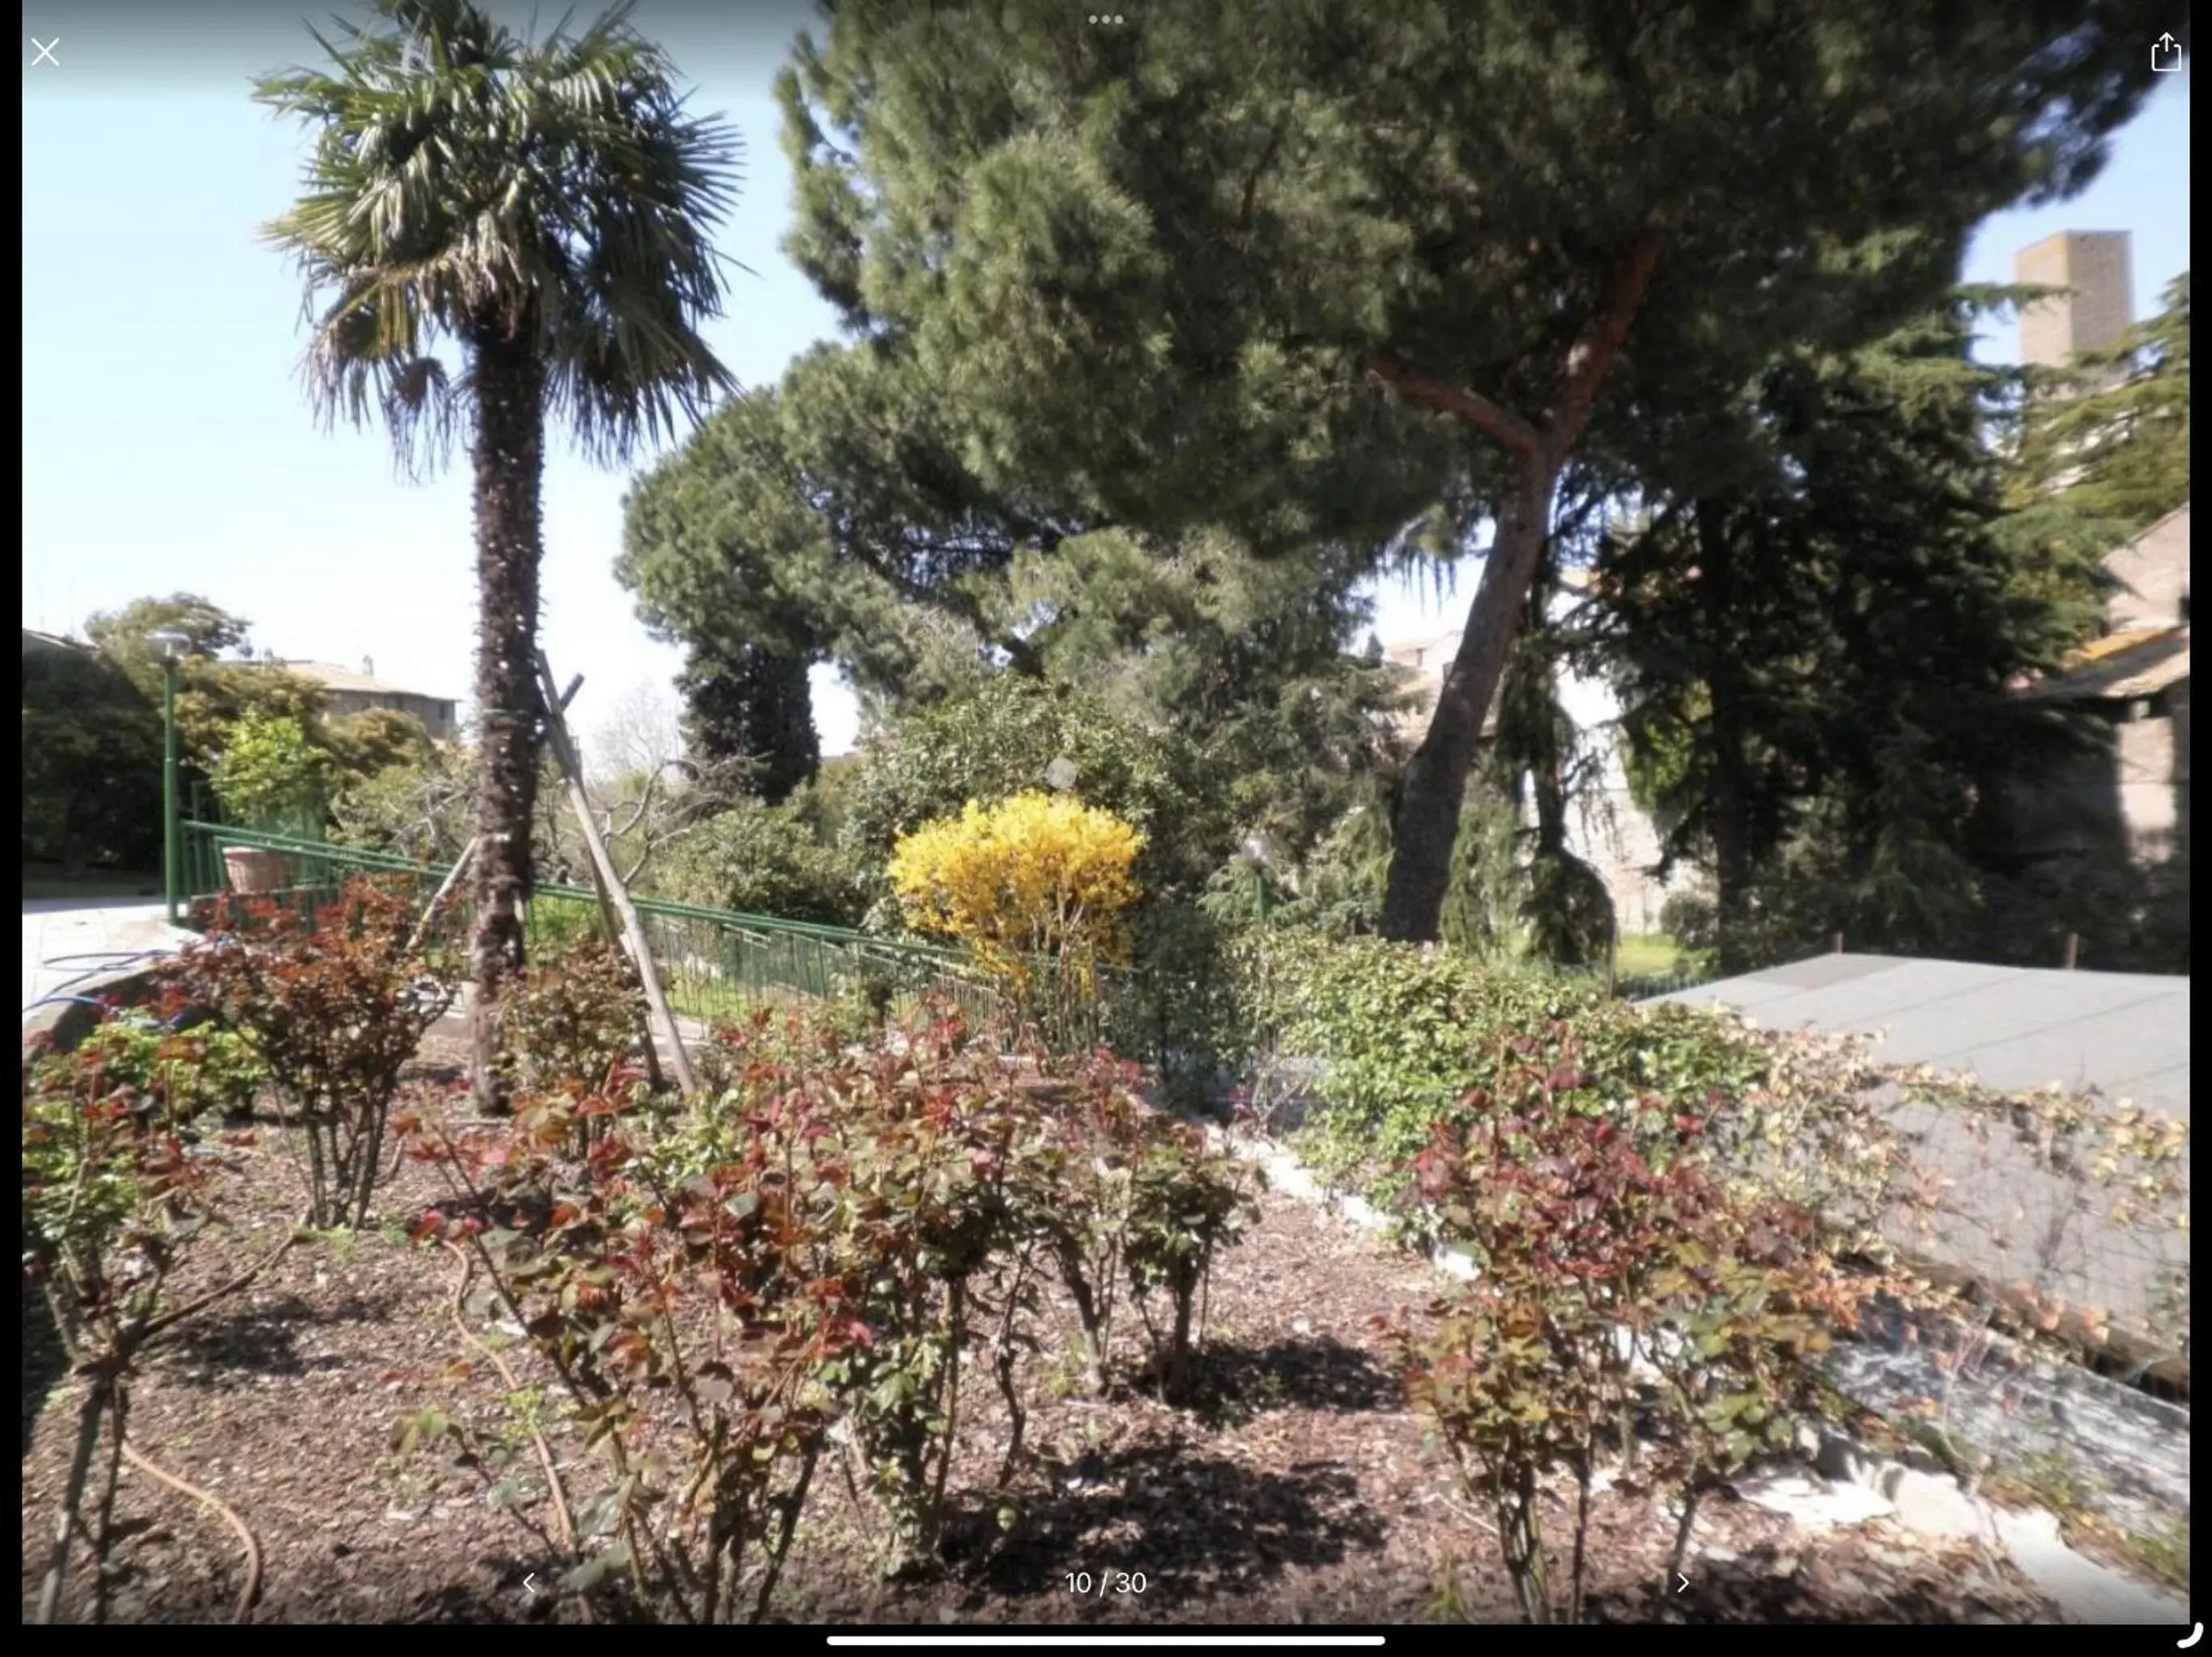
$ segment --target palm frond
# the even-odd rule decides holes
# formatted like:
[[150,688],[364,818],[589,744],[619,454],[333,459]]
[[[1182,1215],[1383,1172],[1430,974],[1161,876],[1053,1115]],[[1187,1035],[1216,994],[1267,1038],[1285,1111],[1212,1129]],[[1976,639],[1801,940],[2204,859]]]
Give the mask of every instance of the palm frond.
[[325,418],[386,424],[402,464],[412,469],[442,459],[467,410],[473,380],[440,364],[441,347],[471,357],[488,340],[528,346],[538,358],[548,407],[594,458],[621,458],[641,439],[660,440],[735,385],[699,331],[720,310],[723,267],[710,237],[736,197],[742,147],[720,123],[689,116],[666,55],[629,27],[630,6],[620,4],[578,32],[564,21],[536,41],[515,36],[465,0],[376,0],[377,21],[311,33],[327,64],[268,76],[255,88],[259,101],[313,130],[301,199],[264,233],[300,264],[313,327],[303,367],[312,398]]

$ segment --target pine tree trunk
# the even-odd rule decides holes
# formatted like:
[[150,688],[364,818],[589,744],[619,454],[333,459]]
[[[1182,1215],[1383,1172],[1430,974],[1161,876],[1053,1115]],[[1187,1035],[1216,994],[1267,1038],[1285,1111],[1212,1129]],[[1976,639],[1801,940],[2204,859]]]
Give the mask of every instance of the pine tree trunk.
[[1748,969],[1749,954],[1747,944],[1749,865],[1747,810],[1738,722],[1722,712],[1728,698],[1716,687],[1713,698],[1715,754],[1712,813],[1715,864],[1717,969],[1722,977],[1735,976]]
[[473,460],[479,606],[476,695],[479,727],[477,858],[471,875],[475,911],[471,945],[473,1083],[479,1107],[495,1110],[504,1103],[498,1067],[501,1001],[526,956],[522,908],[532,889],[532,837],[539,767],[541,702],[535,674],[539,589],[544,420],[542,370],[522,330],[487,324],[477,330],[472,343],[477,387],[477,425]]
[[[1534,681],[1529,688],[1538,711],[1529,723],[1527,759],[1534,825],[1534,851],[1539,861],[1556,860],[1568,854],[1569,808],[1565,753],[1571,738],[1560,727],[1566,715],[1560,703],[1555,670],[1550,662],[1531,659],[1527,669]],[[1548,620],[1549,601],[1558,585],[1555,574],[1541,561],[1524,606],[1523,638],[1539,641]]]
[[1711,817],[1713,840],[1717,969],[1723,977],[1747,970],[1751,847],[1749,785],[1741,683],[1722,643],[1732,610],[1730,555],[1719,507],[1708,501],[1696,506],[1698,574],[1706,612],[1710,663],[1708,689],[1711,701],[1712,780]]
[[1428,730],[1408,765],[1402,786],[1382,930],[1386,938],[1415,942],[1437,941],[1467,784],[1543,552],[1558,466],[1547,454],[1513,456],[1514,487],[1503,507],[1466,629],[1445,678]]

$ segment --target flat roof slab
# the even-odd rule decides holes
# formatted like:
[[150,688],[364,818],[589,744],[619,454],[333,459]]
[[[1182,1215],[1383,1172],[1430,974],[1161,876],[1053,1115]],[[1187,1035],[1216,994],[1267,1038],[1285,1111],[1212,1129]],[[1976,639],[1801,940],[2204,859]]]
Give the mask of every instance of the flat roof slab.
[[1764,1027],[1876,1036],[1874,1053],[1886,1061],[1972,1074],[1990,1086],[2009,1089],[2093,1086],[2108,1096],[2128,1098],[2189,1120],[2190,981],[2186,977],[2051,970],[1932,960],[1840,954],[1818,956],[1657,998],[1686,1005],[1733,1006]]

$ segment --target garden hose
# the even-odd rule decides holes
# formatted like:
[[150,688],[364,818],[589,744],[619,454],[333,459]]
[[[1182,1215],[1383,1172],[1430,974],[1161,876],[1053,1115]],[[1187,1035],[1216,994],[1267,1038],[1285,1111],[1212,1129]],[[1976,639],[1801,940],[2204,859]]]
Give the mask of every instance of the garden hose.
[[121,1447],[125,1457],[135,1466],[159,1483],[215,1509],[239,1537],[246,1554],[246,1575],[234,1609],[233,1621],[239,1625],[246,1623],[259,1596],[263,1576],[263,1556],[258,1539],[240,1515],[217,1496],[162,1469],[131,1443],[126,1435]]
[[26,1018],[39,1008],[61,1000],[81,1005],[100,1005],[95,998],[70,993],[77,986],[89,980],[124,972],[133,967],[171,958],[173,952],[166,950],[131,951],[98,951],[68,953],[43,958],[39,963],[40,969],[62,968],[85,962],[97,963],[74,975],[46,995],[25,1005],[22,1014]]

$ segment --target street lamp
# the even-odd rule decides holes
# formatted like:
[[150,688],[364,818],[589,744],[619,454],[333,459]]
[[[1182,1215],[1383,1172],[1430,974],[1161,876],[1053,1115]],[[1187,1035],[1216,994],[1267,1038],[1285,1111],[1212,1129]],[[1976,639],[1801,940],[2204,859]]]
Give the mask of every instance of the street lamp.
[[1241,848],[1243,859],[1254,873],[1257,919],[1263,922],[1268,918],[1271,895],[1271,877],[1279,856],[1279,847],[1272,835],[1262,829],[1248,836]]
[[164,883],[168,925],[179,925],[182,876],[182,851],[179,807],[179,761],[175,705],[179,666],[191,641],[187,635],[169,629],[150,634],[149,640],[161,650],[164,680],[163,715],[165,748],[163,780],[164,833]]

